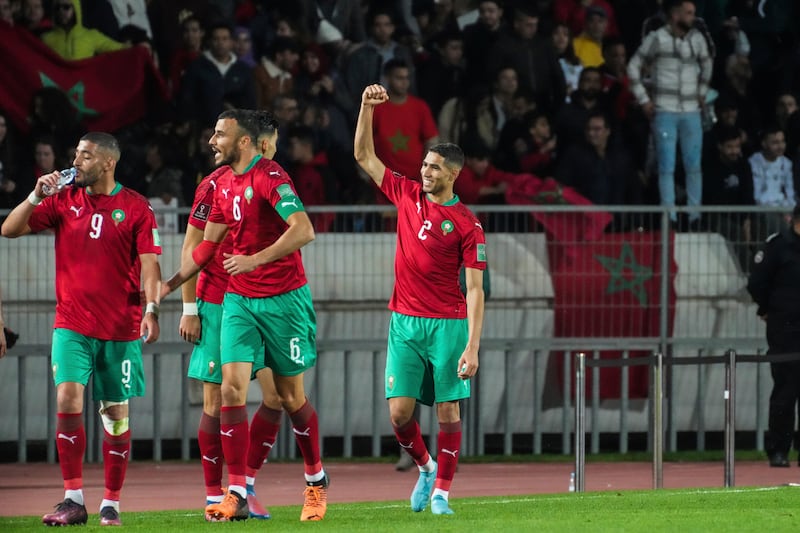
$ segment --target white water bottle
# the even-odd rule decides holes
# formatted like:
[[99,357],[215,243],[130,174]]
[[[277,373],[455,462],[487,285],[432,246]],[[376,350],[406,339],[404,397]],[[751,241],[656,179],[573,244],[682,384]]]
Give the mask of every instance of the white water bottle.
[[575,484],[575,472],[571,472],[570,475],[569,485],[568,490],[570,492],[575,492],[576,489]]
[[42,189],[43,193],[47,196],[53,195],[67,187],[73,185],[77,174],[77,169],[73,167],[59,171],[59,177],[55,189],[47,185],[43,185]]

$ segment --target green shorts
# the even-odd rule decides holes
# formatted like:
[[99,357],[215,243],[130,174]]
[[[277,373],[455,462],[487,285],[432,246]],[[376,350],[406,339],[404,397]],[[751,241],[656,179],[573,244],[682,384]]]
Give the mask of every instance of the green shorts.
[[138,339],[134,341],[110,341],[91,338],[67,329],[57,328],[53,333],[51,361],[55,386],[67,382],[76,382],[86,386],[92,376],[93,401],[103,400],[120,402],[130,398],[143,396],[145,392],[145,381],[142,357],[142,341]]
[[393,313],[390,320],[385,378],[385,388],[386,398],[399,397],[411,397],[426,405],[470,398],[470,381],[459,378],[457,366],[468,340],[468,325],[466,319],[437,319],[416,317]]
[[291,376],[301,374],[316,364],[316,319],[309,287],[305,285],[299,288],[277,296],[261,298],[252,298],[230,293],[225,294],[222,320],[225,326],[221,332],[222,363],[237,362],[255,363],[261,360],[279,376]]
[[[201,333],[200,338],[192,353],[187,374],[189,378],[205,382],[218,384],[222,384],[221,341],[221,336],[223,309],[223,305],[210,303],[197,298],[198,312],[201,322]],[[255,373],[265,367],[263,358],[253,362],[253,372],[251,376],[255,377]]]

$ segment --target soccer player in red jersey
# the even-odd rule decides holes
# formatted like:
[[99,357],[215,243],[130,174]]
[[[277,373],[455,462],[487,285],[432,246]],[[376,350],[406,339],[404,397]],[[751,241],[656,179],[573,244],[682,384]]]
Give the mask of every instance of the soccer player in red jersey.
[[[83,415],[84,388],[92,377],[93,399],[101,404],[100,413],[104,430],[103,453],[105,488],[100,508],[100,525],[120,525],[119,500],[128,462],[131,438],[128,415],[128,398],[143,396],[145,387],[141,340],[149,344],[157,340],[160,332],[158,322],[159,288],[161,276],[158,258],[161,247],[154,215],[146,198],[115,181],[115,169],[120,157],[119,143],[107,133],[93,132],[83,136],[77,147],[73,164],[78,171],[74,185],[45,198],[45,189],[56,190],[59,171],[39,177],[31,194],[14,209],[2,225],[2,235],[13,238],[50,229],[55,233],[56,283],[56,311],[52,347],[52,365],[57,394],[56,441],[66,496],[53,513],[45,514],[42,521],[48,525],[69,525],[87,522],[83,493],[82,464],[86,443]],[[141,283],[148,303],[143,316],[140,300]]]
[[[456,469],[461,440],[460,400],[470,396],[469,378],[477,373],[479,344],[484,312],[483,273],[486,267],[485,237],[480,222],[453,192],[454,183],[464,163],[464,154],[458,146],[448,143],[434,145],[428,149],[421,166],[421,182],[400,175],[387,168],[375,153],[372,129],[372,118],[375,107],[389,99],[385,87],[370,84],[363,91],[354,144],[355,159],[398,210],[397,247],[395,262],[395,283],[389,306],[393,312],[389,328],[385,384],[391,421],[398,441],[419,466],[420,476],[410,498],[412,511],[423,511],[430,500],[433,514],[454,514],[448,503],[449,491]],[[435,402],[439,423],[437,464],[430,456],[413,413],[417,400],[429,406]],[[466,302],[459,288],[459,271],[463,264],[466,278]]]
[[[213,259],[201,272],[182,285],[183,312],[178,329],[183,339],[196,345],[189,365],[188,376],[203,382],[204,405],[198,432],[198,438],[205,481],[207,505],[222,502],[223,496],[221,485],[223,461],[220,427],[222,369],[220,347],[222,304],[229,277],[223,266],[223,253],[230,253],[234,250],[230,233],[225,238]],[[255,493],[255,476],[267,457],[276,439],[282,416],[282,409],[271,370],[265,366],[263,359],[257,359],[252,367],[262,389],[262,402],[251,421],[246,472],[247,500],[250,518],[270,519],[269,511],[260,504]],[[190,262],[192,252],[203,241],[203,233],[211,211],[218,178],[231,169],[223,165],[204,178],[197,187],[182,249],[182,257]],[[263,156],[271,160],[276,152],[277,124],[268,112],[260,112],[263,122],[258,139],[258,146]],[[213,520],[213,516],[206,513],[206,520]]]
[[317,414],[304,393],[303,373],[316,363],[316,319],[299,249],[314,239],[314,230],[289,176],[278,164],[262,156],[257,141],[260,129],[258,112],[234,109],[221,113],[210,141],[218,165],[229,165],[232,169],[218,178],[212,209],[201,243],[162,288],[162,296],[179,286],[210,261],[229,231],[233,240],[233,252],[224,254],[223,266],[230,276],[223,304],[221,343],[222,373],[220,428],[222,447],[229,474],[228,492],[221,503],[209,505],[205,511],[217,519],[236,520],[247,517],[246,462],[248,447],[248,425],[245,401],[253,363],[266,355],[266,365],[271,368],[282,408],[290,415],[296,440],[304,460],[306,487],[301,520],[322,520],[326,510],[328,478],[321,463]]

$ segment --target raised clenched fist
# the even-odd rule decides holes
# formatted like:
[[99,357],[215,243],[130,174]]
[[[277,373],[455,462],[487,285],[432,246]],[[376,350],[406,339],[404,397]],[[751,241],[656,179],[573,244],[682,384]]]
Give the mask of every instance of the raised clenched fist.
[[362,105],[370,105],[372,106],[380,104],[388,100],[388,94],[383,86],[376,84],[372,84],[365,88],[362,94]]

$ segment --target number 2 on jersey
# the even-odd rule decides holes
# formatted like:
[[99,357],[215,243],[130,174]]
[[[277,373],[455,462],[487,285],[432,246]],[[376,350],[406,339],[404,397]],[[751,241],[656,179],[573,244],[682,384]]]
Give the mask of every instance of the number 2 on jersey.
[[429,231],[431,229],[432,225],[432,224],[429,220],[425,220],[420,228],[420,229],[418,233],[418,238],[421,240],[426,240],[428,236],[424,234],[425,231]]

